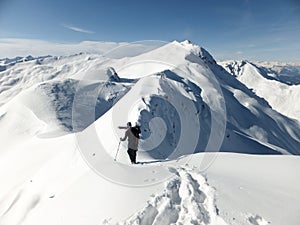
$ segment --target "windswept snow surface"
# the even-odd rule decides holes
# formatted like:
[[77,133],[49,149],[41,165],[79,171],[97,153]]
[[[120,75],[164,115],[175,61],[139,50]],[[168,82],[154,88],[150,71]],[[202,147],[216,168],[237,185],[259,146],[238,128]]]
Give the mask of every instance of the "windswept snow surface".
[[[185,40],[185,42],[173,42],[148,52],[130,57],[112,57],[93,54],[82,54],[60,57],[31,58],[27,60],[4,61],[0,74],[0,128],[1,147],[0,154],[0,225],[45,225],[62,224],[66,225],[131,224],[200,224],[204,225],[243,224],[299,224],[299,209],[300,184],[298,180],[300,145],[300,123],[274,111],[266,100],[257,96],[243,84],[217,64],[211,55],[204,49]],[[142,131],[137,165],[130,165],[126,151],[126,143],[119,144],[119,139],[125,132],[117,127],[125,125],[127,121],[138,122],[142,125]],[[118,146],[119,152],[114,162]],[[124,49],[119,52],[124,54]]]

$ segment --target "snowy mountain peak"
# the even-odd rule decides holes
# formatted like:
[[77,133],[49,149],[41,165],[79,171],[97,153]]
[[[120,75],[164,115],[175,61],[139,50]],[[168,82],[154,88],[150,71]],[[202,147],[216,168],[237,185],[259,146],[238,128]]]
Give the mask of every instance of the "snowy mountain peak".
[[279,65],[276,62],[273,66],[271,63],[261,65],[246,61],[228,61],[219,63],[232,75],[236,77],[239,81],[243,83],[249,88],[253,90],[255,94],[263,98],[268,101],[272,108],[281,113],[291,118],[296,119],[300,121],[300,110],[299,106],[295,103],[300,95],[300,67],[285,64]]
[[243,73],[244,68],[247,66],[251,66],[253,65],[246,60],[231,60],[233,61],[229,61],[219,62],[219,64],[223,66],[225,70],[231,74],[232,75],[236,77],[240,77]]
[[200,46],[192,43],[192,42],[188,40],[184,40],[186,41],[180,42],[181,45],[187,49],[192,53],[198,56],[205,62],[211,64],[216,64],[216,62],[212,56],[207,50]]
[[281,83],[289,85],[296,85],[300,84],[300,64],[295,63],[293,64],[284,63],[270,62],[252,62],[245,60],[228,60],[226,61],[219,62],[220,65],[231,74],[238,77],[243,74],[240,73],[247,68],[251,68],[257,72],[254,72],[265,78],[271,80],[275,80]]

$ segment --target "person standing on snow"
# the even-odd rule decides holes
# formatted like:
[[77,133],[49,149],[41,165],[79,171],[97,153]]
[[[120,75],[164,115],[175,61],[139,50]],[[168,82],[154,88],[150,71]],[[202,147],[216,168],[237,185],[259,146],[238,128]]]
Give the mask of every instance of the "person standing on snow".
[[[136,158],[138,149],[139,139],[140,128],[136,123],[136,127],[132,127],[131,122],[128,122],[127,125],[127,129],[125,133],[125,137],[124,138],[120,138],[120,141],[125,141],[128,137],[128,148],[127,152],[129,156],[130,160],[132,164],[136,164]],[[121,129],[124,127],[118,127]]]

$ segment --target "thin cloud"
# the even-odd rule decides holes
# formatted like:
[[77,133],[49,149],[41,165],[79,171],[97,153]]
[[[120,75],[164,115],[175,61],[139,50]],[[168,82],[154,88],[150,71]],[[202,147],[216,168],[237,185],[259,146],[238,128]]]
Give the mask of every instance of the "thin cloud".
[[70,30],[83,33],[89,34],[93,34],[96,32],[88,30],[78,27],[71,25],[63,24],[62,26]]
[[72,55],[78,53],[83,52],[103,55],[104,53],[106,57],[115,58],[119,58],[127,56],[135,56],[149,51],[161,46],[165,42],[150,41],[131,43],[120,42],[120,43],[111,42],[89,41],[84,41],[77,43],[61,43],[42,40],[30,39],[0,38],[0,58],[12,58],[18,56],[29,56],[27,55],[38,56],[50,55],[57,56],[63,56]]
[[4,39],[0,38],[0,59],[5,57],[12,58],[18,56],[25,56],[29,55],[36,56],[50,55],[59,56],[64,55],[62,56],[70,55],[82,52],[94,53],[99,54],[103,54],[115,48],[120,47],[123,43],[106,42],[86,41],[75,43],[60,43],[42,40],[28,39],[18,39],[8,38]]

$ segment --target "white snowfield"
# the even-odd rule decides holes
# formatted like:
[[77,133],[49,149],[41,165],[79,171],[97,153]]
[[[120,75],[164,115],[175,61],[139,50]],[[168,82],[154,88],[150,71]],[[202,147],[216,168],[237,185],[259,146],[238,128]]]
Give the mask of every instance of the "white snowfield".
[[[131,47],[122,48],[110,55],[84,54],[60,57],[48,57],[2,60],[0,67],[0,138],[1,142],[0,157],[0,225],[94,225],[107,224],[166,225],[170,224],[183,225],[238,225],[242,224],[259,225],[273,224],[278,225],[298,225],[300,221],[300,184],[298,172],[300,168],[300,122],[277,112],[271,100],[264,96],[259,97],[215,62],[212,56],[204,49],[187,41],[179,43],[175,41],[153,50],[124,57]],[[127,121],[140,122],[142,129],[137,165],[129,164],[126,142],[118,143],[125,130],[117,127],[125,125]],[[300,105],[290,100],[290,111]],[[286,85],[287,80],[276,79],[278,84]],[[277,94],[278,99],[286,99],[285,95]],[[248,79],[258,74],[247,73]],[[114,162],[118,147],[119,151]]]

